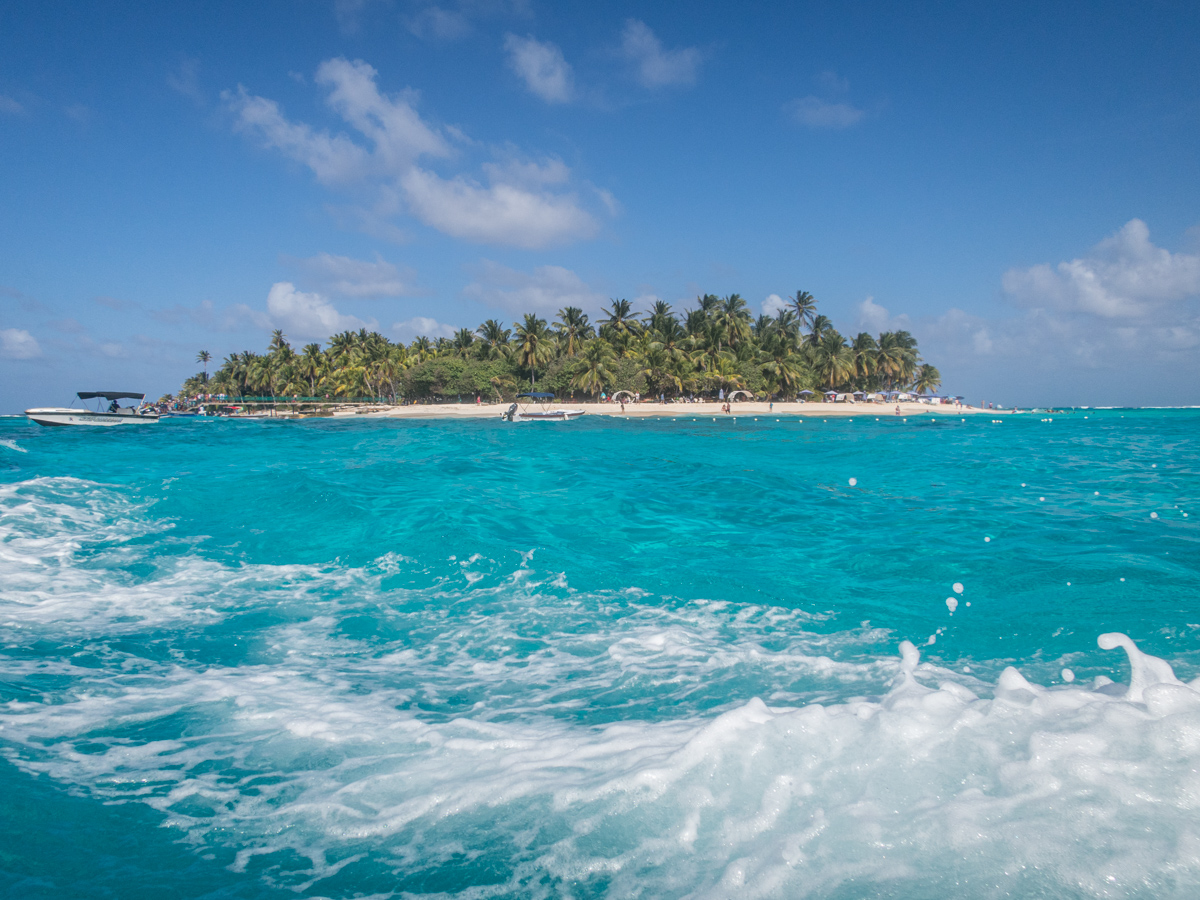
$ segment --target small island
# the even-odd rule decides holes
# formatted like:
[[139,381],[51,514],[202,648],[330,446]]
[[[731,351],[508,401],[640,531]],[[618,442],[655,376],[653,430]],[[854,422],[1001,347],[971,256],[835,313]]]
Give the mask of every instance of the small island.
[[614,298],[597,324],[577,306],[560,309],[552,323],[530,312],[510,328],[493,318],[473,330],[460,328],[452,338],[417,337],[408,346],[367,330],[334,334],[325,348],[312,342],[297,352],[277,330],[265,354],[246,351],[229,355],[210,377],[207,368],[211,355],[204,350],[196,357],[206,368],[183,383],[177,402],[198,405],[228,404],[300,415],[430,413],[430,405],[507,403],[522,391],[534,389],[574,401],[582,399],[622,408],[630,401],[652,401],[660,407],[680,403],[722,406],[727,401],[759,401],[767,411],[817,399],[853,404],[864,399],[912,401],[941,387],[938,368],[922,360],[915,338],[908,332],[860,333],[848,341],[818,309],[812,294],[798,290],[776,314],[753,317],[744,298],[736,293],[723,297],[705,293],[680,316],[663,300],[638,313],[627,300]]

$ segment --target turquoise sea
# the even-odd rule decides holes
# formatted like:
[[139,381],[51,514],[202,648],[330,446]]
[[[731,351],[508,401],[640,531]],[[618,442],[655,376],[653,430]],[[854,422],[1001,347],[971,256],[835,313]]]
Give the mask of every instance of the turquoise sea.
[[20,418],[0,419],[0,896],[18,898],[973,897],[1197,897],[1200,888],[1200,411],[1078,410],[1064,414],[842,419],[583,419],[565,424],[480,421],[168,421],[141,429],[41,429]]

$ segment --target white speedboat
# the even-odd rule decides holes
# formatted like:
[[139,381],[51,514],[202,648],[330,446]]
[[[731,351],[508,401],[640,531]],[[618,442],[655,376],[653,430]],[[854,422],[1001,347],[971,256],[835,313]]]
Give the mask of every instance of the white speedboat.
[[45,426],[102,426],[139,425],[157,423],[160,417],[156,411],[134,407],[120,407],[118,400],[125,399],[144,400],[145,395],[140,393],[99,391],[95,392],[78,392],[77,397],[82,401],[94,400],[110,402],[106,409],[90,409],[86,407],[52,408],[35,408],[26,410],[25,415],[35,423]]
[[[511,422],[548,420],[553,421],[562,421],[577,418],[585,414],[585,410],[577,409],[552,408],[551,404],[554,398],[552,393],[531,392],[517,395],[517,402],[513,403],[501,416],[502,420]],[[522,399],[538,401],[540,409],[530,409],[528,404],[520,403]]]

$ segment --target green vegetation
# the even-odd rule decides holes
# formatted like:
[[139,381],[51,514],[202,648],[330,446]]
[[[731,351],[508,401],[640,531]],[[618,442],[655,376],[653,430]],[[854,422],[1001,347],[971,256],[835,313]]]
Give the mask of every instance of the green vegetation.
[[184,382],[181,397],[206,393],[288,400],[294,397],[341,399],[415,400],[457,398],[511,399],[519,390],[536,389],[566,396],[597,396],[603,391],[629,390],[651,396],[714,395],[720,390],[747,390],[757,396],[790,400],[804,390],[935,390],[941,385],[938,369],[922,362],[914,337],[904,330],[877,335],[861,333],[848,342],[818,310],[812,295],[800,290],[777,315],[753,318],[741,295],[698,297],[696,307],[677,316],[667,302],[659,301],[646,313],[635,313],[626,299],[613,300],[598,324],[574,306],[560,310],[552,324],[532,313],[509,328],[492,318],[473,331],[461,328],[451,339],[419,337],[406,346],[365,330],[335,334],[325,348],[313,342],[297,352],[277,330],[264,354],[247,351],[229,356],[210,377],[207,351],[197,356],[206,369]]

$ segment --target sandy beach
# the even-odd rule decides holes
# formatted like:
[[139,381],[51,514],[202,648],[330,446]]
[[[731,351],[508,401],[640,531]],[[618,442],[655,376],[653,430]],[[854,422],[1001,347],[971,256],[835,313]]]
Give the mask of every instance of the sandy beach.
[[[731,413],[723,413],[719,402],[661,404],[656,402],[627,403],[622,411],[621,404],[565,401],[552,406],[557,409],[584,409],[588,415],[611,416],[629,418],[664,417],[719,418],[756,417],[802,417],[825,418],[859,416],[865,417],[960,416],[983,414],[995,416],[1013,414],[1008,411],[1002,411],[946,405],[935,406],[913,402],[885,404],[867,403],[773,403],[752,401],[733,403]],[[471,418],[497,417],[509,407],[508,403],[488,403],[478,404],[465,402],[461,404],[437,404],[390,407],[379,409],[337,411],[334,417]]]

